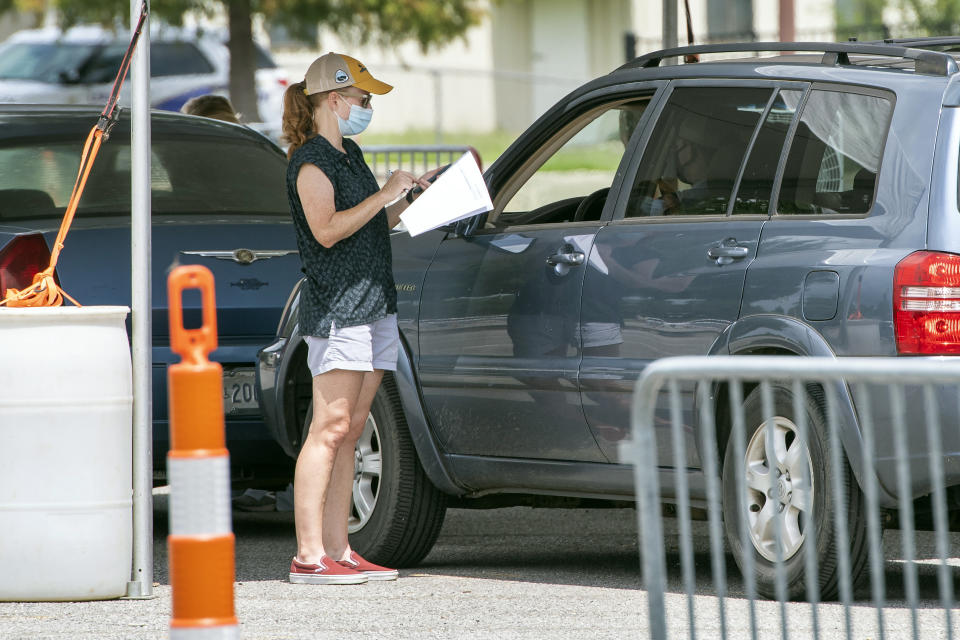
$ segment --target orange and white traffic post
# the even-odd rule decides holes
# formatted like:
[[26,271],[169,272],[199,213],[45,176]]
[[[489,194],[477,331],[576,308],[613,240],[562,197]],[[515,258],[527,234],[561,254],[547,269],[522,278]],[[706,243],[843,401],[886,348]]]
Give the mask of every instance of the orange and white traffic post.
[[[172,613],[170,635],[171,640],[222,640],[240,638],[234,607],[235,544],[231,521],[229,455],[225,445],[222,390],[222,367],[206,357],[217,347],[216,315],[213,274],[205,267],[193,265],[174,268],[168,279],[168,296],[171,348],[182,360],[168,368],[168,387],[171,448],[166,459],[170,486],[170,529],[168,545],[172,591]],[[202,299],[202,327],[187,330],[183,323],[182,295],[187,289],[199,289]]]

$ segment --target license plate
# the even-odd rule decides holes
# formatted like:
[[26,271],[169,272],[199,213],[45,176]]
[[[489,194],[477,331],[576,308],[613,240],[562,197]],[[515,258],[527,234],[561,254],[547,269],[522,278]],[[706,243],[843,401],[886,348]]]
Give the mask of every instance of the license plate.
[[256,396],[255,383],[255,370],[251,368],[238,368],[223,371],[223,394],[224,414],[229,415],[259,413],[259,407]]

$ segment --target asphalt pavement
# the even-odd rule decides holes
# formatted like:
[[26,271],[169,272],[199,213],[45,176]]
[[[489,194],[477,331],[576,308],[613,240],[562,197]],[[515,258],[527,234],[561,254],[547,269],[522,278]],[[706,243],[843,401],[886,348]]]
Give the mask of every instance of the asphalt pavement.
[[[558,638],[647,638],[647,599],[641,587],[635,510],[554,510],[512,508],[488,511],[450,510],[435,548],[417,569],[402,570],[399,581],[349,586],[290,585],[285,578],[295,548],[292,512],[233,513],[237,544],[236,609],[243,639],[344,638],[408,639],[419,638],[549,639]],[[171,595],[166,568],[164,497],[159,497],[156,512],[154,599],[67,603],[0,603],[0,638],[6,640],[62,638],[89,640],[166,638]],[[719,638],[720,615],[717,598],[713,598],[706,525],[698,522],[694,527],[697,562],[696,626],[700,638]],[[888,638],[909,638],[911,618],[896,584],[902,580],[902,563],[898,563],[899,536],[896,531],[885,534],[890,605],[883,613]],[[676,638],[687,638],[687,599],[681,588],[675,550],[675,520],[666,520],[670,582],[666,598],[668,622]],[[741,587],[735,565],[727,555],[728,585],[732,596],[725,600],[725,620],[730,638],[749,638],[749,603],[739,595]],[[942,612],[936,608],[936,580],[930,565],[921,565],[921,593],[926,605],[917,618],[926,638],[945,637]],[[845,638],[843,606],[831,602],[817,607],[822,638]],[[758,601],[755,611],[762,638],[781,637],[780,604]],[[874,638],[877,615],[867,599],[852,607],[853,638]],[[809,605],[792,602],[786,607],[791,638],[813,638]],[[932,540],[922,534],[917,555],[922,558],[932,555]],[[954,612],[953,625],[960,636],[960,612]],[[952,549],[960,549],[960,538],[953,534]]]

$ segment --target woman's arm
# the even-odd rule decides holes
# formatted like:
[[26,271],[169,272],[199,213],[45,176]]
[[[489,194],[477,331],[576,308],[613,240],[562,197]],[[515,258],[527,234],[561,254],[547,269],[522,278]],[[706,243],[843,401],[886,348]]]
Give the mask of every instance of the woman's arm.
[[[383,188],[352,208],[342,211],[336,211],[333,186],[329,179],[319,168],[312,164],[306,163],[300,167],[297,179],[297,189],[308,224],[316,240],[325,247],[330,248],[340,241],[350,236],[361,228],[390,202],[400,197],[416,183],[416,179],[406,171],[397,171],[392,174]],[[391,229],[395,224],[394,215],[388,211]],[[399,211],[395,213],[398,221]]]

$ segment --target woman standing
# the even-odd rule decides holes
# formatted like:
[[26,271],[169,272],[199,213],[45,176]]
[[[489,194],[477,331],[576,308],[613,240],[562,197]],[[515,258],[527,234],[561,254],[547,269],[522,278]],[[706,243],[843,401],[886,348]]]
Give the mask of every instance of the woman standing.
[[361,62],[343,54],[329,53],[311,63],[303,82],[292,84],[284,94],[283,135],[290,144],[286,185],[302,263],[307,277],[300,294],[300,327],[308,345],[308,362],[313,378],[313,419],[296,464],[294,487],[295,522],[298,548],[289,572],[290,582],[313,584],[354,584],[374,580],[395,580],[399,572],[367,562],[349,547],[347,526],[351,504],[355,445],[362,432],[384,370],[396,370],[399,343],[389,229],[396,225],[408,199],[400,198],[418,184],[426,189],[429,183],[403,171],[394,172],[380,189],[357,144],[347,137],[364,131],[372,116],[371,94],[386,94],[393,87],[375,79]]

